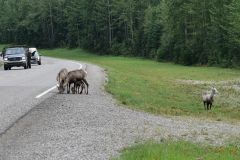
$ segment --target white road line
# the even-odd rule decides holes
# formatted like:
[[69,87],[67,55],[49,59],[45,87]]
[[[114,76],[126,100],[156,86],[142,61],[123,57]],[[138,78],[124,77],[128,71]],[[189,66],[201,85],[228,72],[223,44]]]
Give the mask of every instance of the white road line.
[[[53,86],[53,87],[43,92],[35,97],[37,99],[38,99],[47,94],[53,90],[57,88],[57,86]],[[71,62],[80,66],[79,67],[78,69],[82,69],[83,67],[83,65],[79,63],[75,62]]]
[[80,66],[79,67],[78,69],[82,69],[83,68],[82,64],[75,62],[71,62]]
[[55,86],[47,90],[35,97],[37,99],[38,99],[45,95],[51,91],[57,88],[57,86]]

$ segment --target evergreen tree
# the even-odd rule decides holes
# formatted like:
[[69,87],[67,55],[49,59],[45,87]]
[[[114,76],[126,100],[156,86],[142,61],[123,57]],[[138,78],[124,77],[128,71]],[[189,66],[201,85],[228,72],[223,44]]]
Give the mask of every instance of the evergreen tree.
[[240,66],[240,1],[236,0],[153,0],[91,0],[87,1],[81,0],[20,0],[0,0],[0,43],[9,43],[26,44],[44,47],[56,47],[60,46],[75,47],[80,47],[92,50],[98,53],[104,54],[127,55],[139,56],[161,60],[172,61],[186,65],[191,65],[198,64],[219,65],[227,67]]

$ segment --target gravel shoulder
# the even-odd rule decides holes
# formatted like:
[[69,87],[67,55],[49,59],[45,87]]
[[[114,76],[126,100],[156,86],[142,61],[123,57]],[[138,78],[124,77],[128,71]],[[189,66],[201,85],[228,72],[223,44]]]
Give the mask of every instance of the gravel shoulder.
[[58,94],[54,95],[38,105],[27,115],[21,119],[10,129],[6,133],[0,137],[0,159],[7,160],[17,160],[54,159],[58,160],[63,159],[87,159],[99,159],[103,160],[108,159],[119,154],[120,150],[129,145],[147,140],[180,139],[189,140],[195,142],[200,142],[215,145],[222,145],[230,139],[240,137],[240,123],[232,124],[221,122],[208,121],[191,118],[172,117],[156,116],[142,112],[134,111],[118,105],[109,94],[104,91],[105,75],[104,70],[92,64],[87,64],[88,79],[90,86],[89,95],[76,95]]

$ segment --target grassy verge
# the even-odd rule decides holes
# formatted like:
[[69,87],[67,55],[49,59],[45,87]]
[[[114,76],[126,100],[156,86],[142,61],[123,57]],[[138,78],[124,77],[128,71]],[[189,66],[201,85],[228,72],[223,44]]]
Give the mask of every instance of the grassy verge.
[[[0,45],[0,52],[2,52],[2,48],[3,49],[5,45],[1,44]],[[3,65],[2,58],[1,56],[0,58],[0,66],[2,66]]]
[[167,143],[162,143],[158,144],[154,143],[150,143],[139,145],[132,147],[124,149],[122,153],[119,158],[115,158],[114,160],[238,160],[240,156],[240,150],[239,146],[235,145],[233,145],[225,147],[217,147],[201,146],[187,142],[171,142]]
[[[99,56],[92,54],[80,49],[55,49],[53,50],[41,50],[42,55],[67,59],[86,61],[97,64],[107,69],[110,81],[106,88],[119,102],[132,108],[137,109],[156,114],[177,115],[186,115],[212,118],[218,120],[240,120],[240,105],[239,90],[232,87],[240,85],[240,70],[232,69],[227,69],[211,67],[189,67],[177,65],[169,63],[162,63],[136,58],[129,58],[109,56]],[[207,112],[203,110],[203,105],[201,101],[201,94],[203,90],[208,89],[213,85],[217,86],[219,93],[214,103],[215,106],[212,111]]]
[[7,45],[1,44],[0,44],[0,52],[2,52],[2,49]]

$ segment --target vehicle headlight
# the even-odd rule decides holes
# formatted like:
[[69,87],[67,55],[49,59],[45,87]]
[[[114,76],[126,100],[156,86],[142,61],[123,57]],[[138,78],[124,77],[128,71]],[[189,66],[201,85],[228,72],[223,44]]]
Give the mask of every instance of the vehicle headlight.
[[26,60],[26,58],[24,57],[22,57],[22,60]]
[[9,59],[6,57],[5,56],[4,61],[7,61]]

